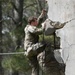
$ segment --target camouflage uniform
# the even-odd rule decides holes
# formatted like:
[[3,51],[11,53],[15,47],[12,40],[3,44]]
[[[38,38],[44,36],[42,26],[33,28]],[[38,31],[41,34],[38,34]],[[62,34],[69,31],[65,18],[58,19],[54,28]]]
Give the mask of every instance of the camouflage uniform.
[[[27,25],[24,30],[25,32],[25,36],[24,47],[25,51],[26,49],[25,54],[28,58],[32,67],[32,75],[39,75],[39,67],[37,57],[37,55],[45,49],[45,45],[39,42],[39,35],[43,33],[44,28],[42,28],[44,27],[40,28],[35,27],[37,26]],[[55,22],[52,21],[48,19],[47,21],[53,26],[52,30],[53,28],[55,30],[57,27],[58,29],[63,27],[65,25],[61,25],[61,23]],[[39,21],[42,16],[41,15],[38,19],[38,23]],[[45,22],[46,22],[46,21],[45,20]]]
[[[24,30],[25,32],[25,36],[24,47],[25,51],[26,49],[25,54],[28,58],[30,62],[32,69],[32,75],[39,75],[39,67],[37,59],[37,55],[44,50],[45,46],[43,43],[39,42],[39,35],[42,34],[44,29],[42,27],[40,28],[35,27],[37,26],[27,25]],[[41,14],[38,19],[38,24],[40,21],[40,19],[41,21],[43,17],[42,14]]]
[[25,38],[24,47],[26,51],[26,53],[25,51],[26,56],[30,57],[29,56],[37,55],[40,51],[41,53],[42,48],[45,48],[43,47],[44,45],[43,44],[39,42],[39,35],[43,33],[43,29],[42,28],[38,28],[35,26],[27,25],[25,28]]

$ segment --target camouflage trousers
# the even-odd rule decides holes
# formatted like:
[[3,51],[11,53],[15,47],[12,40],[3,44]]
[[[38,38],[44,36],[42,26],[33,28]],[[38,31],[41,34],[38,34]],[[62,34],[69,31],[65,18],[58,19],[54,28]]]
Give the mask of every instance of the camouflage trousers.
[[37,43],[32,45],[27,49],[26,54],[27,58],[28,57],[30,65],[32,68],[32,74],[30,75],[39,75],[39,66],[37,58],[37,55],[43,51],[44,51],[45,48],[45,44],[39,43]]
[[32,69],[32,74],[30,75],[39,75],[39,66],[37,58],[37,55],[33,56],[32,56],[28,58],[29,60],[30,65]]
[[46,45],[42,43],[35,43],[37,44],[32,44],[28,45],[27,50],[26,48],[25,54],[27,57],[31,57],[32,56],[37,55],[42,52],[45,48]]

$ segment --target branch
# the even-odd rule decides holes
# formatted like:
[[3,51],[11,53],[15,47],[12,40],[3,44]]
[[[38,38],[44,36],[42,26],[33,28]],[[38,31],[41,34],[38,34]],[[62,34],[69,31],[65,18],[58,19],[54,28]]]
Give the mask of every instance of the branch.
[[15,5],[14,2],[11,1],[11,3],[15,10],[18,11],[18,10]]
[[12,16],[8,15],[8,17],[10,17],[13,21],[16,25],[17,23]]
[[22,9],[24,9],[28,8],[28,7],[36,5],[38,3],[33,3],[29,5],[27,5],[27,6]]

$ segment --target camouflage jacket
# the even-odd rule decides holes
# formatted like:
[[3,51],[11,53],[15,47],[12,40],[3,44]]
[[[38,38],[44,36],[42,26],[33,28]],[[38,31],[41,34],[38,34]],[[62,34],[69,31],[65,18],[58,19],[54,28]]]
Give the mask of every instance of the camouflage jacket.
[[[27,25],[24,30],[25,32],[25,38],[24,45],[24,49],[27,50],[27,48],[31,46],[33,44],[35,44],[39,42],[39,35],[43,33],[43,28],[41,27],[42,28],[38,28],[35,26]],[[45,19],[45,14],[44,16],[41,12],[41,14],[38,18],[37,20],[39,24],[41,24],[43,20],[44,17]]]
[[25,36],[24,47],[26,51],[27,49],[27,48],[31,46],[33,44],[37,43],[39,40],[39,35],[43,33],[43,28],[38,28],[35,26],[27,25],[25,28]]

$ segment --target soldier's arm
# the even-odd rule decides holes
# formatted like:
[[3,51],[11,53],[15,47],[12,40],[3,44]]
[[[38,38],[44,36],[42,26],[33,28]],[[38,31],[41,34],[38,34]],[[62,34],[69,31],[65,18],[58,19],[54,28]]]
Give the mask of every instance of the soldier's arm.
[[43,22],[43,18],[45,18],[47,13],[46,14],[46,10],[42,10],[41,14],[38,18],[37,20],[39,25],[40,24]]
[[29,28],[28,31],[33,34],[41,35],[43,32],[44,28],[39,28],[35,27],[33,28]]
[[65,25],[65,23],[55,22],[51,21],[50,23],[54,28],[59,29],[63,28]]
[[39,22],[43,17],[43,13],[40,13],[42,14],[38,17],[37,22],[38,20],[38,24]]
[[43,33],[44,29],[42,28],[36,28],[36,30],[34,32],[35,34],[40,35]]

